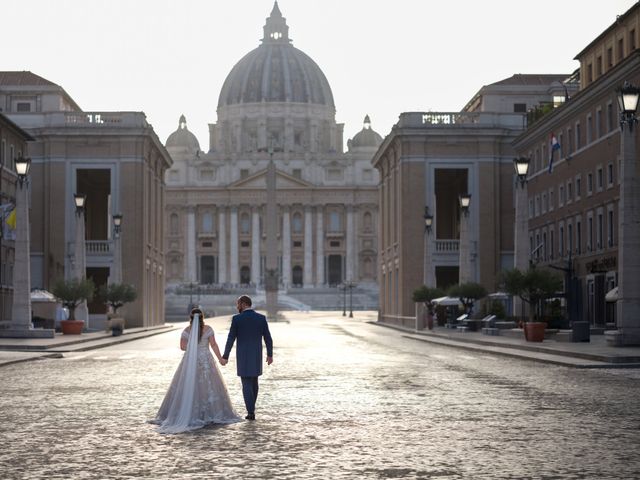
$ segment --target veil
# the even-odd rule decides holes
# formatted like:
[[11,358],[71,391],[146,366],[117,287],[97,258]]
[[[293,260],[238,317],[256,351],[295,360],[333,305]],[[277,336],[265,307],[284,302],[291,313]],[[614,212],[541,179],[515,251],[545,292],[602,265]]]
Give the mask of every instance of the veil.
[[196,313],[191,324],[191,330],[186,350],[182,362],[181,374],[176,384],[177,392],[168,408],[168,413],[166,418],[161,424],[159,428],[159,433],[180,433],[202,426],[192,424],[192,420],[195,416],[194,407],[194,402],[196,382],[197,362],[199,335],[199,319],[200,315]]

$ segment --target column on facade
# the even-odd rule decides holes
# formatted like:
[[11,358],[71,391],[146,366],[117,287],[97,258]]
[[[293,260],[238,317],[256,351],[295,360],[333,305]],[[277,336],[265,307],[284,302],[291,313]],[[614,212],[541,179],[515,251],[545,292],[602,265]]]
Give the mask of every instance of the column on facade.
[[346,231],[346,280],[350,282],[355,280],[354,276],[355,272],[354,264],[355,262],[355,234],[354,213],[354,209],[353,205],[347,206]]
[[230,266],[229,280],[231,284],[235,285],[239,284],[239,259],[238,252],[239,254],[238,246],[238,212],[236,207],[231,207],[230,214],[230,232],[229,236]]
[[[527,185],[526,181],[516,183],[515,202],[515,220],[514,243],[514,268],[523,271],[527,271],[529,264],[528,220],[528,196]],[[513,304],[513,312],[514,316],[519,316],[526,317],[527,313],[527,305],[521,300],[519,296],[515,296],[515,300]]]
[[257,206],[252,209],[252,228],[251,257],[251,283],[257,286],[260,282],[260,214]]
[[638,163],[636,143],[638,131],[633,129],[632,125],[628,125],[621,133],[620,189],[618,215],[618,289],[617,312],[617,324],[618,330],[606,332],[607,343],[615,346],[630,345],[640,345],[640,256],[637,251],[640,243],[640,192],[640,180],[637,174]]
[[459,257],[459,284],[471,282],[471,242],[469,232],[469,213],[465,213],[463,212],[460,217]]
[[291,282],[291,239],[290,216],[290,210],[288,206],[283,207],[282,216],[283,220],[282,225],[282,281],[284,288],[288,288]]
[[218,283],[223,284],[227,283],[227,263],[226,248],[227,244],[226,229],[226,207],[223,206],[218,208]]
[[304,242],[304,274],[303,279],[304,287],[309,287],[313,285],[313,248],[312,225],[312,212],[311,207],[306,207],[305,212]]
[[185,267],[186,271],[184,277],[187,282],[197,282],[196,249],[196,227],[195,208],[189,208],[187,212],[186,258]]
[[325,284],[324,254],[324,212],[322,206],[318,206],[316,210],[316,261],[316,282],[319,287]]

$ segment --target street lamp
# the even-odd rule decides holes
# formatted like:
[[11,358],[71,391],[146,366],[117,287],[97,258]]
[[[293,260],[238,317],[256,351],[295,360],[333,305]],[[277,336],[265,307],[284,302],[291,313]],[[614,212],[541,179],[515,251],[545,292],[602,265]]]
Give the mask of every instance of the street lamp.
[[616,90],[620,114],[620,126],[623,131],[624,129],[624,125],[627,124],[631,132],[633,129],[633,125],[638,122],[636,114],[640,97],[640,88],[637,87],[626,81],[622,86]]
[[343,292],[343,312],[342,316],[346,316],[346,298],[347,286],[345,282],[342,286]]
[[464,215],[468,215],[469,211],[471,196],[470,194],[461,194],[459,197],[459,202],[461,210]]
[[[618,256],[617,260],[618,272],[617,330],[607,331],[605,335],[608,344],[618,346],[640,344],[640,318],[637,314],[640,309],[640,257],[637,253],[637,240],[640,235],[640,224],[637,218],[637,213],[640,206],[640,198],[638,194],[640,187],[640,181],[635,173],[637,169],[637,133],[633,131],[633,126],[637,121],[636,113],[640,96],[640,89],[627,82],[616,91],[620,110],[621,144],[619,201],[618,218]],[[629,127],[625,131],[624,124]]]
[[530,159],[526,157],[518,157],[513,160],[515,172],[520,183],[523,188],[527,180],[528,173],[530,161]]
[[117,239],[119,236],[121,231],[121,227],[123,215],[121,214],[115,214],[111,217],[113,218],[114,228],[114,233]]
[[427,234],[430,234],[431,232],[433,221],[433,217],[434,216],[429,213],[429,207],[425,205],[425,212],[423,216],[425,225],[425,227]]
[[115,284],[122,283],[122,261],[121,259],[122,255],[120,233],[121,235],[121,228],[123,215],[119,213],[113,215],[114,233],[113,271],[111,273],[110,282]]
[[31,158],[25,158],[20,155],[15,161],[15,166],[21,188],[29,173],[31,164]]
[[74,194],[74,201],[76,209],[76,213],[79,215],[83,213],[84,211],[86,200],[86,195],[75,193]]

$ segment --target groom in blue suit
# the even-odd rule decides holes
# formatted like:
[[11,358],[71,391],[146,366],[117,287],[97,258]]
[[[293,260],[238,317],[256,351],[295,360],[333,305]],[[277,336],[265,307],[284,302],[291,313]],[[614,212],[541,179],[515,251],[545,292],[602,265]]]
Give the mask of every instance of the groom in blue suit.
[[267,348],[267,364],[271,365],[273,361],[273,343],[265,316],[256,312],[252,309],[252,299],[244,294],[236,300],[237,307],[239,314],[233,316],[224,352],[221,361],[222,365],[226,365],[235,340],[238,341],[236,352],[237,356],[237,375],[241,377],[244,400],[248,414],[245,418],[249,420],[255,420],[255,406],[258,394],[258,378],[262,373],[262,338]]

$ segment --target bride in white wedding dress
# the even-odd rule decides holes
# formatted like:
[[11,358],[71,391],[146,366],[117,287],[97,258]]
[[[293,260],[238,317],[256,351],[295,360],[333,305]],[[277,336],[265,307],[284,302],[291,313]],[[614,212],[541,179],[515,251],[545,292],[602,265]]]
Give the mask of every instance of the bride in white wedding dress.
[[211,423],[226,424],[237,422],[241,420],[232,407],[226,386],[209,348],[213,350],[218,360],[222,359],[212,328],[204,323],[202,309],[194,308],[191,313],[191,324],[181,333],[180,348],[186,351],[179,365],[155,419],[150,422],[159,425],[158,432],[163,433],[179,433],[197,429]]

